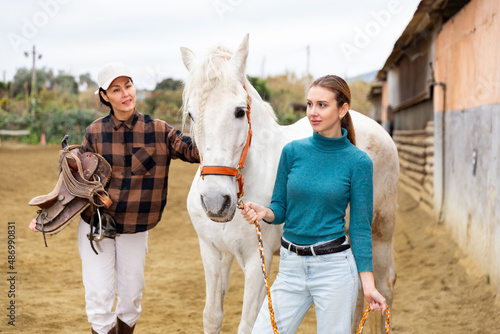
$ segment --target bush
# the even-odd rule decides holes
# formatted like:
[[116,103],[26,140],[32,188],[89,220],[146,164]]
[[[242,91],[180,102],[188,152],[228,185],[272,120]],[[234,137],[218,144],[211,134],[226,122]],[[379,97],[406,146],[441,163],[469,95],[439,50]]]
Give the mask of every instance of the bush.
[[161,119],[171,124],[180,123],[182,119],[181,111],[182,103],[182,89],[173,90],[156,91],[150,96],[147,97],[143,100],[137,101],[136,107],[139,112],[150,115],[155,118]]
[[31,117],[28,115],[21,116],[6,111],[0,108],[0,129],[17,130],[27,129],[29,126]]
[[305,103],[304,87],[304,78],[299,78],[290,72],[286,74],[266,78],[266,84],[269,90],[270,97],[268,101],[272,106],[278,118],[280,124],[284,125],[293,123],[304,115],[295,114],[292,107],[293,103]]
[[59,143],[66,134],[69,136],[68,143],[77,144],[81,143],[86,127],[96,119],[105,115],[94,109],[87,110],[79,109],[69,109],[65,110],[58,108],[54,108],[37,115],[37,119],[31,128],[31,136],[35,136],[30,141],[35,143],[39,142],[42,132],[45,132],[47,143]]

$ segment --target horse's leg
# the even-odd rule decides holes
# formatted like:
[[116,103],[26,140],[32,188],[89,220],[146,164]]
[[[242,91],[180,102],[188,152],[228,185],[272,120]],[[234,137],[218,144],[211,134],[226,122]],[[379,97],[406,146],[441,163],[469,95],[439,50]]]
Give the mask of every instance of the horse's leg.
[[[247,250],[247,254],[236,254],[239,263],[243,270],[245,278],[244,293],[243,299],[242,314],[238,330],[238,334],[247,334],[251,333],[254,324],[263,302],[266,297],[267,293],[260,262],[260,258],[258,250],[252,247],[247,248],[255,250],[250,254]],[[265,249],[269,251],[265,253],[266,257],[266,264],[267,272],[269,272],[272,262],[273,254],[270,250],[270,248],[265,245]]]
[[[382,242],[377,240],[373,240],[373,261],[375,285],[377,289],[386,299],[387,304],[390,308],[392,305],[394,293],[394,287],[396,279],[396,274],[394,269],[392,253],[392,241],[386,241]],[[363,289],[361,287],[358,294],[357,302],[352,329],[352,333],[356,333],[364,311],[365,310]],[[385,333],[385,316],[381,316],[380,322],[374,318],[375,323],[370,322],[371,325],[380,324],[380,333]]]
[[[394,295],[394,287],[396,280],[396,273],[394,268],[393,255],[393,235],[395,227],[397,206],[396,197],[396,190],[394,189],[385,198],[385,205],[378,205],[374,212],[374,218],[372,224],[373,261],[375,284],[378,290],[386,299],[387,305],[391,308]],[[385,333],[385,316],[380,316],[380,333]]]
[[[396,275],[393,262],[392,249],[392,240],[384,241],[373,240],[373,252],[374,272],[375,284],[379,292],[386,298],[387,304],[390,308],[392,306],[394,291],[394,287],[396,279]],[[381,316],[380,329],[380,333],[385,333],[385,316]]]
[[203,314],[204,334],[218,334],[221,330],[223,319],[223,304],[228,287],[230,270],[234,257],[233,255],[227,252],[222,252],[200,238],[199,240],[202,259],[204,267],[206,284],[206,301]]
[[[386,299],[387,305],[391,308],[394,294],[394,288],[396,277],[393,260],[392,247],[393,233],[395,225],[396,208],[395,201],[388,200],[383,208],[375,211],[372,226],[372,245],[374,276],[375,284],[377,289]],[[362,317],[365,308],[364,301],[364,296],[361,285],[360,287],[355,311],[354,320],[352,327],[352,333],[356,333],[358,327]],[[379,324],[380,329],[380,333],[385,333],[385,316],[380,315],[382,317],[369,321],[371,326]],[[395,202],[393,206],[388,204]],[[380,205],[375,207],[381,207]]]

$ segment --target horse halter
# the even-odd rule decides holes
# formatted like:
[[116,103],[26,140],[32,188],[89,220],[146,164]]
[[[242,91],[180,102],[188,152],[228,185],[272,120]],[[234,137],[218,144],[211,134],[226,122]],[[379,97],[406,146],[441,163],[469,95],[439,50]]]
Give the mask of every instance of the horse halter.
[[244,192],[243,188],[244,184],[244,179],[241,173],[241,171],[244,167],[245,162],[249,147],[250,147],[252,135],[251,122],[250,113],[251,115],[251,98],[247,90],[244,84],[243,87],[247,93],[247,112],[246,112],[248,124],[248,134],[246,142],[244,147],[242,153],[239,163],[237,167],[217,166],[201,166],[201,172],[202,180],[205,175],[224,175],[236,177],[238,182],[238,188],[239,190],[237,194],[238,200],[243,196]]

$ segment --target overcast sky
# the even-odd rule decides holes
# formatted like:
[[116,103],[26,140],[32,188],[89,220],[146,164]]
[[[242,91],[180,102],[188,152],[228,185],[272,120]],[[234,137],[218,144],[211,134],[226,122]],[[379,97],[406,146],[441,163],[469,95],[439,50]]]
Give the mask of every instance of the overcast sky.
[[201,56],[208,47],[219,44],[235,49],[246,33],[250,33],[250,52],[247,64],[247,75],[264,76],[293,72],[300,76],[306,73],[309,48],[309,72],[315,77],[332,74],[349,77],[380,69],[389,55],[395,43],[411,19],[420,0],[352,0],[348,1],[328,0],[165,0],[100,0],[9,0],[3,2],[0,14],[0,80],[11,80],[17,69],[23,67],[31,68],[32,58],[24,55],[25,50],[31,53],[34,44],[42,57],[36,63],[38,67],[64,71],[77,77],[81,74],[90,72],[94,81],[100,67],[111,61],[121,61],[129,67],[139,88],[154,88],[155,83],[167,77],[184,80],[188,74],[181,60],[179,48],[185,45]]

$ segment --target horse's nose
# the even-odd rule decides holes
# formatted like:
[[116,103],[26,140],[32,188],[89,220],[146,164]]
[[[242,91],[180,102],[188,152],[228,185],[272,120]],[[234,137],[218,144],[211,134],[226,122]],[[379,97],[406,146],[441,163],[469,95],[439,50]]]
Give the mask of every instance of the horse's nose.
[[227,212],[231,205],[231,199],[229,195],[224,195],[223,197],[223,201],[221,209],[219,212],[220,214]]
[[231,203],[231,199],[229,195],[215,196],[206,196],[200,195],[202,205],[204,210],[212,215],[217,216],[224,216],[225,212],[230,208]]
[[[212,194],[207,196],[200,195],[201,201],[202,206],[209,218],[217,220],[229,221],[232,217],[233,213],[230,212],[232,207],[231,202],[231,195],[221,195],[217,196],[217,195]],[[229,216],[232,216],[229,220]]]

